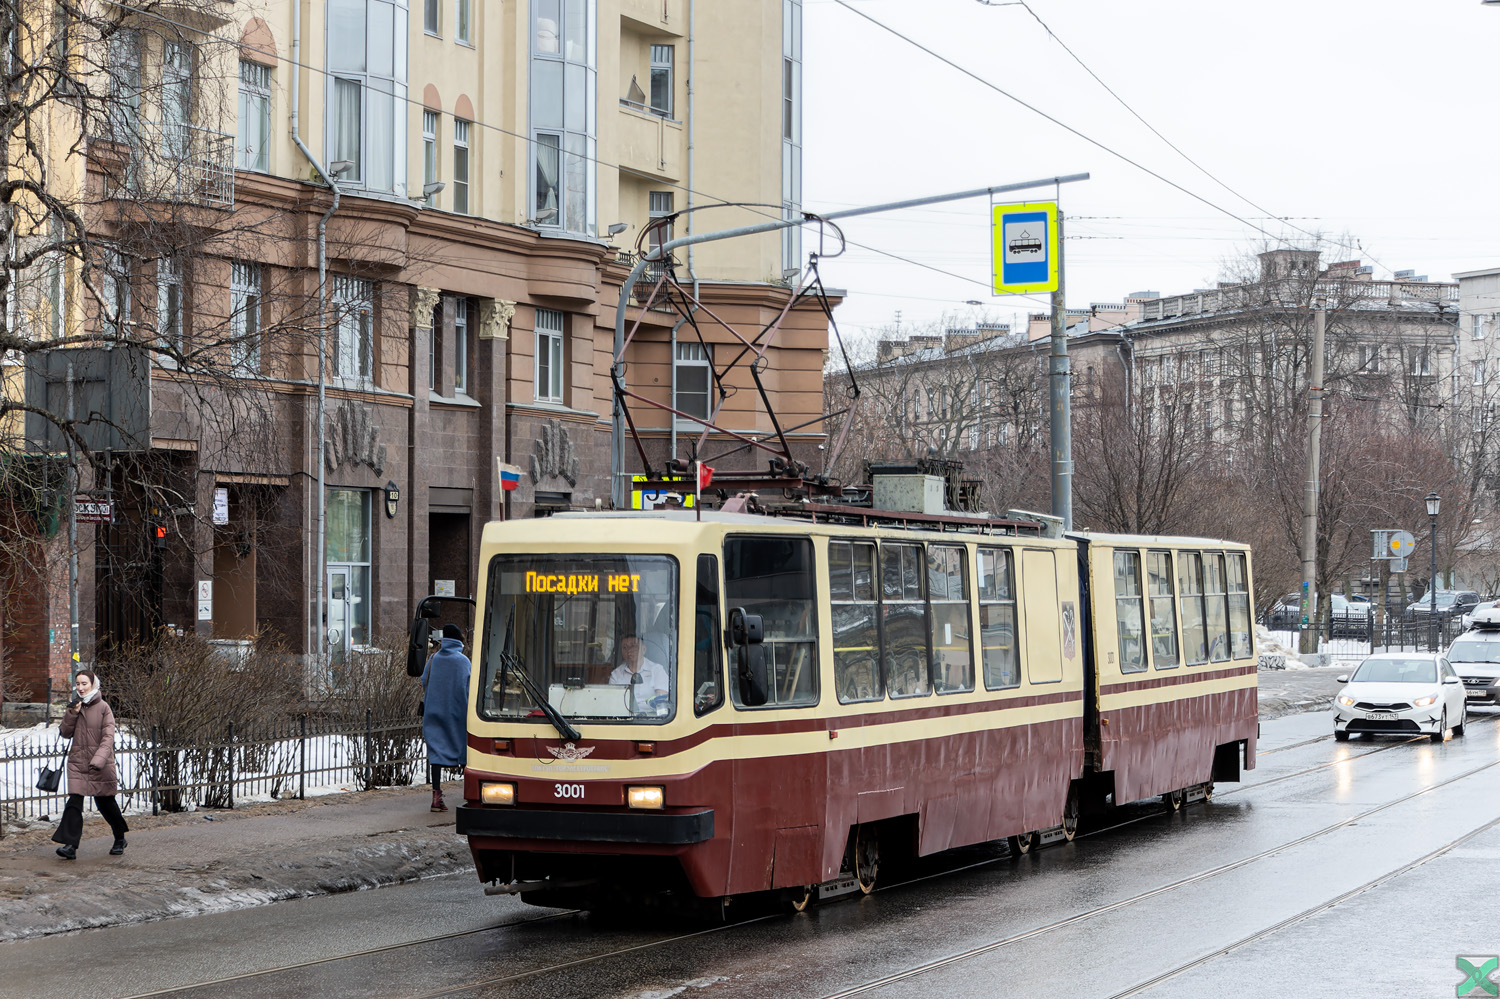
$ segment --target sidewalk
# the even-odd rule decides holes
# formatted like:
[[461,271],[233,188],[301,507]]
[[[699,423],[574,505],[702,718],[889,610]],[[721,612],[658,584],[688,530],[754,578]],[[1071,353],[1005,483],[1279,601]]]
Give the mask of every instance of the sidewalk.
[[[0,840],[0,942],[75,930],[232,909],[318,894],[365,889],[473,868],[466,841],[454,833],[454,812],[431,813],[429,787],[422,786],[333,795],[314,799],[265,802],[232,811],[203,810],[162,816],[130,816],[129,846],[122,857],[107,855],[112,839],[107,825],[96,813],[87,813],[78,859],[68,863],[55,855],[50,826],[17,833]],[[444,785],[450,810],[462,797],[461,783]]]

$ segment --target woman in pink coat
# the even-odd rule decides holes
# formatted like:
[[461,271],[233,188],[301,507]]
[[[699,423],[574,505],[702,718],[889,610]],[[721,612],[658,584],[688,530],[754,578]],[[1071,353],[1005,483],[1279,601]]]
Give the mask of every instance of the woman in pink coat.
[[51,839],[61,844],[56,851],[59,856],[69,860],[75,859],[82,832],[84,795],[92,796],[98,810],[110,825],[115,837],[110,855],[121,855],[125,850],[128,827],[114,798],[119,788],[114,754],[115,720],[111,707],[100,696],[98,676],[93,670],[81,670],[74,679],[78,698],[69,705],[60,724],[60,736],[72,739],[67,768],[67,788],[69,796],[58,827]]

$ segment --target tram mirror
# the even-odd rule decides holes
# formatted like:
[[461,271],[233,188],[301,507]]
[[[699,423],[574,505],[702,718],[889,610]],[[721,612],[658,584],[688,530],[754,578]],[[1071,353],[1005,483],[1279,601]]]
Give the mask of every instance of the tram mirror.
[[425,669],[431,627],[426,617],[420,615],[413,620],[409,636],[407,668],[410,677],[420,677]]
[[763,622],[761,616],[747,613],[744,608],[732,608],[729,613],[729,629],[731,643],[736,646],[759,645],[763,640]]
[[747,613],[743,608],[731,608],[729,615],[729,637],[734,648],[736,676],[739,684],[740,703],[748,707],[759,707],[768,701],[768,683],[763,642],[763,622],[761,616]]

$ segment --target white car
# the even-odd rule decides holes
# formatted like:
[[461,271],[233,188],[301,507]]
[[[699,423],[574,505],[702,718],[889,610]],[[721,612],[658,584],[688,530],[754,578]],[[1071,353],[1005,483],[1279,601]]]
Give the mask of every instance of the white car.
[[1434,743],[1443,741],[1450,726],[1455,737],[1463,736],[1466,722],[1465,685],[1444,656],[1428,653],[1383,653],[1368,656],[1351,676],[1338,676],[1339,682],[1347,684],[1334,699],[1334,734],[1337,741],[1346,741],[1352,733],[1405,735],[1428,734]]
[[1450,663],[1463,680],[1469,703],[1488,703],[1500,707],[1500,609],[1481,606],[1475,612],[1472,627],[1452,643],[1447,655]]
[[[1461,622],[1465,631],[1475,627],[1482,611],[1494,612],[1500,605],[1500,600],[1488,599],[1479,603],[1474,609],[1462,615]],[[1493,620],[1493,614],[1485,620]]]

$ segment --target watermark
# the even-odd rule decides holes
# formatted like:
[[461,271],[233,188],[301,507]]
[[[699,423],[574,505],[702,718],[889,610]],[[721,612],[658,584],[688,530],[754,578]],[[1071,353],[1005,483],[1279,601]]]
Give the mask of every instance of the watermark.
[[1490,955],[1458,955],[1456,959],[1456,969],[1466,977],[1456,987],[1456,996],[1500,996],[1500,985],[1490,978],[1500,966],[1500,956]]

